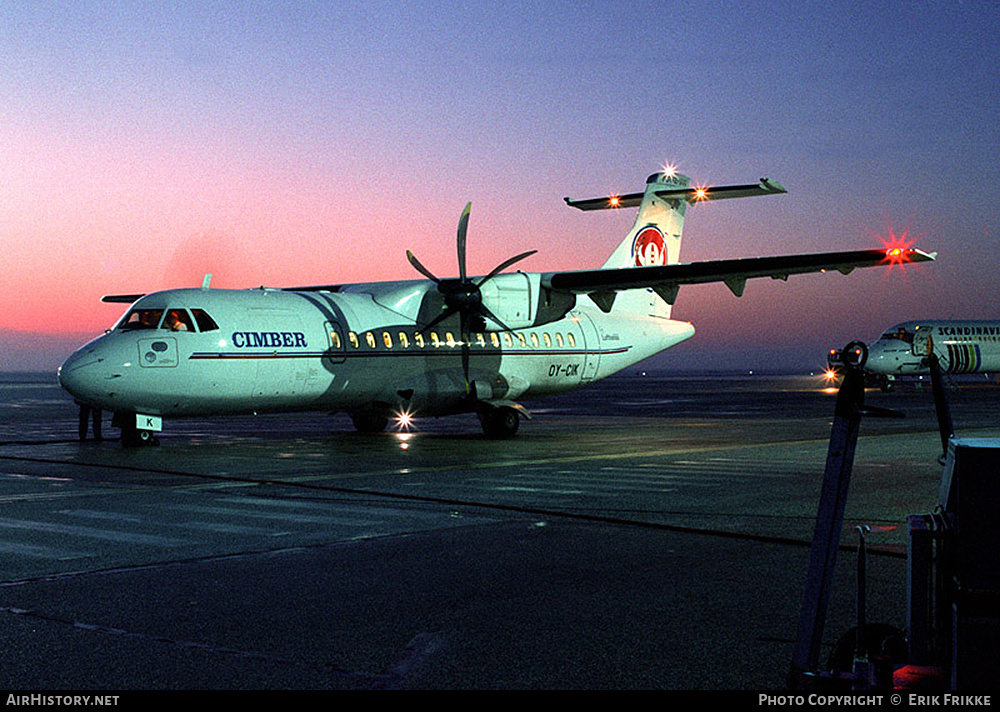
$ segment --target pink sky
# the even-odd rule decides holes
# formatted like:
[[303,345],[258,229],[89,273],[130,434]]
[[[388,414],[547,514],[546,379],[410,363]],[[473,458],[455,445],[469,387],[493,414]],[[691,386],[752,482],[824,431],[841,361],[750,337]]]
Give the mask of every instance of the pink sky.
[[776,14],[654,3],[584,13],[562,12],[550,3],[531,7],[439,4],[436,13],[393,3],[380,6],[304,2],[276,8],[239,4],[150,5],[48,4],[0,9],[0,76],[6,97],[0,112],[0,340],[0,369],[54,368],[76,340],[108,328],[123,308],[99,303],[100,295],[199,285],[205,271],[222,287],[411,279],[407,248],[438,274],[455,273],[454,232],[463,204],[471,199],[470,270],[483,273],[511,254],[537,248],[524,270],[584,269],[600,265],[628,228],[633,214],[586,214],[566,208],[561,199],[640,190],[646,176],[670,160],[700,183],[748,182],[766,176],[783,182],[789,195],[695,207],[688,213],[682,261],[874,247],[892,230],[917,238],[917,246],[940,252],[940,262],[919,269],[801,277],[779,284],[752,281],[739,301],[720,285],[682,289],[674,316],[694,322],[696,338],[671,353],[669,365],[768,363],[778,354],[805,365],[852,338],[873,338],[891,323],[917,317],[995,318],[999,279],[995,265],[1000,104],[995,76],[1000,10],[986,3],[967,11],[945,2],[871,13],[865,5],[828,8],[792,3]]

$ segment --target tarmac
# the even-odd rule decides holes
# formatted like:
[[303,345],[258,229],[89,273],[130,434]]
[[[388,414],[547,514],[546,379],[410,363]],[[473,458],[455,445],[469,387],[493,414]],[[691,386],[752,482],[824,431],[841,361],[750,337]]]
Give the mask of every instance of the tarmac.
[[[632,373],[565,396],[527,404],[534,415],[509,442],[484,439],[473,416],[416,422],[413,430],[371,436],[352,432],[347,417],[299,414],[168,422],[158,447],[124,448],[114,439],[77,441],[74,404],[46,380],[8,383],[0,427],[0,631],[0,687],[6,690],[350,690],[362,689],[783,690],[790,670],[836,395],[814,378],[679,378]],[[868,526],[867,617],[903,630],[906,624],[906,515],[933,511],[939,495],[941,446],[930,389],[908,387],[889,394],[867,391],[868,402],[903,412],[906,418],[864,419],[856,453],[837,570],[824,631],[823,656],[856,624],[858,526]],[[948,390],[956,432],[965,437],[997,437],[997,388],[969,385]]]

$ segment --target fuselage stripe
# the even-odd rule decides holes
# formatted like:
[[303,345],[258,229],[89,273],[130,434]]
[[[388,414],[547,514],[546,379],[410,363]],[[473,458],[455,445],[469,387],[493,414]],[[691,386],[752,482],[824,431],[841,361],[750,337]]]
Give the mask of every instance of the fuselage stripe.
[[[337,359],[358,358],[392,358],[422,356],[461,356],[461,350],[457,347],[435,349],[386,351],[358,351],[290,352],[256,352],[246,353],[224,352],[195,352],[189,356],[189,360],[201,360],[315,358],[333,358]],[[588,356],[592,357],[622,354],[632,350],[630,346],[597,351],[571,350],[484,351],[469,350],[472,356],[543,356],[547,357],[570,356]]]

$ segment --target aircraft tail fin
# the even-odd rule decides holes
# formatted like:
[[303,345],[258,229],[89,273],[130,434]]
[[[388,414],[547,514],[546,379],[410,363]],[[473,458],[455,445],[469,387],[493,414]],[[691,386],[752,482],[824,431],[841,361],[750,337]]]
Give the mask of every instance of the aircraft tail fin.
[[[720,199],[775,194],[787,192],[779,183],[765,178],[754,184],[711,187],[692,186],[691,179],[668,168],[648,177],[644,192],[579,200],[564,199],[569,206],[585,211],[639,207],[634,225],[601,268],[613,269],[678,264],[680,257],[680,247],[686,208],[696,203]],[[609,312],[613,305],[616,310],[646,313],[669,318],[671,305],[676,295],[675,291],[641,289],[627,291],[616,296],[612,293],[595,293],[589,296],[604,310]]]

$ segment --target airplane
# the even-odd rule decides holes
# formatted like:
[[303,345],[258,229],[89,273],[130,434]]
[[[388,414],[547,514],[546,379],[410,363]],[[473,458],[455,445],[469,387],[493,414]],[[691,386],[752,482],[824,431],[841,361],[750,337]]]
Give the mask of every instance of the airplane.
[[639,207],[633,226],[600,269],[556,272],[505,271],[537,251],[524,252],[503,261],[486,276],[471,277],[465,269],[470,203],[461,214],[457,232],[458,277],[439,278],[408,250],[407,259],[424,280],[246,289],[212,289],[207,274],[201,287],[102,297],[103,302],[131,304],[114,326],[70,355],[58,370],[58,382],[83,407],[110,411],[126,445],[155,443],[166,418],[294,411],[347,412],[360,432],[381,432],[391,421],[406,429],[414,417],[476,413],[488,438],[507,438],[517,433],[522,416],[531,418],[522,400],[568,391],[606,377],[692,337],[693,325],[669,318],[680,286],[722,281],[737,298],[748,279],[837,270],[845,275],[857,268],[934,260],[935,254],[903,247],[679,263],[679,247],[687,208],[716,200],[787,193],[782,185],[766,178],[751,184],[703,187],[669,167],[650,175],[642,192],[580,200],[564,199],[568,206],[585,211]]
[[[864,368],[867,384],[889,392],[899,377],[929,375],[931,370],[926,357],[932,352],[937,355],[941,372],[955,374],[1000,373],[1000,321],[978,320],[913,320],[896,324],[884,332],[879,339],[869,346]],[[838,370],[841,364],[838,352],[832,350],[827,358],[831,370]]]

